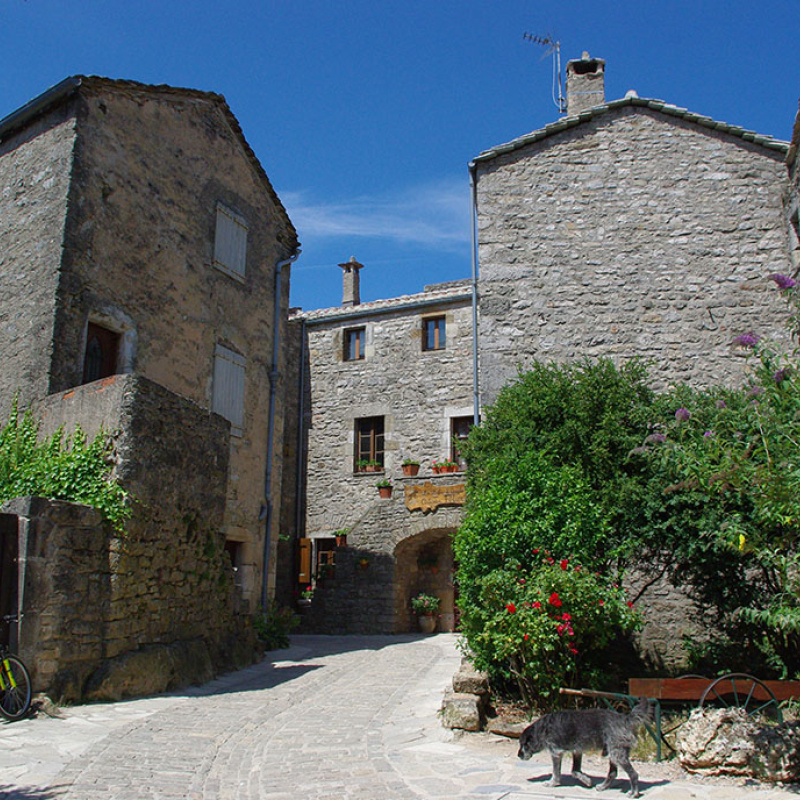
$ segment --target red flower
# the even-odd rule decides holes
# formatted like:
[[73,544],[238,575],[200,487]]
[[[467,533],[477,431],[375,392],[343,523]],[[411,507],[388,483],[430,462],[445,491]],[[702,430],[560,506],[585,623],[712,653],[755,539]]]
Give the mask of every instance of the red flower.
[[569,649],[570,653],[574,654],[572,655],[576,655],[578,654],[578,650],[573,646],[570,646]]
[[629,601],[628,600],[627,605],[629,608],[633,608],[633,602]]
[[547,561],[548,564],[552,564],[554,563],[554,559],[551,557],[547,557],[546,561]]
[[541,602],[537,601],[534,601],[532,605],[532,607],[536,609],[540,609],[542,606]]
[[527,641],[529,637],[528,633],[524,634],[524,640],[526,640]]
[[602,599],[599,600],[599,605],[602,606],[604,606],[604,600]]
[[535,555],[539,553],[541,551],[538,548],[537,549],[533,549],[532,553]]
[[562,559],[560,563],[561,569],[565,571],[568,569],[568,559]]
[[506,606],[507,612],[511,614],[515,613],[517,609],[513,602],[506,604]]
[[526,579],[522,578],[517,582],[521,585],[523,585],[525,584],[525,580]]
[[560,617],[563,621],[567,622],[571,620],[571,616],[569,613],[565,613]]
[[555,607],[559,607],[563,604],[556,592],[551,594],[549,599],[549,603]]

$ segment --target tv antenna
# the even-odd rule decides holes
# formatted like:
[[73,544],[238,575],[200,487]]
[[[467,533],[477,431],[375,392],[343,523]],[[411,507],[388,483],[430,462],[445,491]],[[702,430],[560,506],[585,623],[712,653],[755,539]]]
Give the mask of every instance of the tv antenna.
[[552,36],[549,34],[543,37],[527,33],[523,33],[523,39],[534,42],[547,48],[542,58],[543,59],[550,55],[553,55],[553,68],[552,97],[553,101],[560,113],[566,113],[567,108],[562,88],[560,49],[560,41],[554,41]]

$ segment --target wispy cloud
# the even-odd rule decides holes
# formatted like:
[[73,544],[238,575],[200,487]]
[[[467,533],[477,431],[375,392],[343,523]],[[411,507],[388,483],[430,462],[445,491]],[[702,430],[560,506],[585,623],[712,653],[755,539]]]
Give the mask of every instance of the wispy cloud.
[[408,188],[395,195],[360,196],[343,202],[317,202],[304,192],[281,191],[281,197],[302,241],[360,237],[391,240],[397,243],[417,245],[432,249],[453,251],[469,244],[469,188],[465,179],[452,179]]

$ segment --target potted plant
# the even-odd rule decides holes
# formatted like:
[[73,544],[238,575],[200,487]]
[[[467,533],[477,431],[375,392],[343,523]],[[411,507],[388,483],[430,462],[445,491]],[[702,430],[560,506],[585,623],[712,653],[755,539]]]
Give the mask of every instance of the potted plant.
[[298,600],[298,604],[299,610],[303,611],[311,606],[314,592],[313,586],[309,584],[305,588],[301,590],[299,599]]
[[386,477],[377,483],[376,486],[378,488],[379,494],[381,498],[391,498],[393,488],[391,483]]
[[419,471],[420,466],[420,462],[415,460],[409,459],[405,459],[402,463],[402,470],[404,475],[407,476],[412,477],[417,475]]
[[442,470],[442,468],[443,464],[439,462],[434,461],[433,463],[432,461],[432,470],[434,474],[439,474]]
[[458,467],[457,463],[447,458],[441,465],[440,464],[442,472],[449,473],[454,473],[458,471]]
[[379,472],[381,468],[380,463],[376,460],[368,460],[366,466],[366,472]]
[[356,461],[356,472],[366,472],[368,467],[369,461],[365,459],[360,459]]
[[366,557],[362,557],[358,559],[358,563],[359,567],[363,570],[366,570],[369,566],[370,562],[368,558]]
[[336,547],[347,547],[347,536],[349,532],[349,529],[341,529],[334,532],[334,536],[336,541]]
[[436,615],[440,603],[440,599],[434,596],[424,593],[420,593],[411,600],[412,608],[417,615],[420,629],[422,633],[431,633],[435,630],[436,624]]

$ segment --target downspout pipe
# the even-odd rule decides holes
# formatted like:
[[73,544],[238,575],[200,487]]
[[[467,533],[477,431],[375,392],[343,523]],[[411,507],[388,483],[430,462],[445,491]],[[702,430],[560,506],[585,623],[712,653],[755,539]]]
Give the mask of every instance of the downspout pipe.
[[472,322],[473,344],[473,421],[476,426],[480,423],[480,407],[478,317],[478,266],[477,243],[477,199],[476,166],[474,161],[469,163],[471,204],[471,224],[472,242],[471,253],[472,275]]
[[282,268],[291,264],[300,256],[302,251],[298,246],[289,257],[277,262],[275,266],[273,349],[270,376],[270,385],[268,419],[267,450],[264,497],[260,518],[265,519],[265,527],[262,567],[261,610],[266,609],[268,597],[268,581],[270,561],[269,557],[271,541],[272,505],[271,499],[274,449],[277,384],[280,376],[279,369],[282,282]]
[[303,452],[305,437],[305,369],[307,328],[305,318],[301,326],[301,341],[299,371],[298,427],[297,450],[295,524],[296,537],[301,538],[304,532],[303,507],[303,495],[305,484],[305,472],[306,462]]

